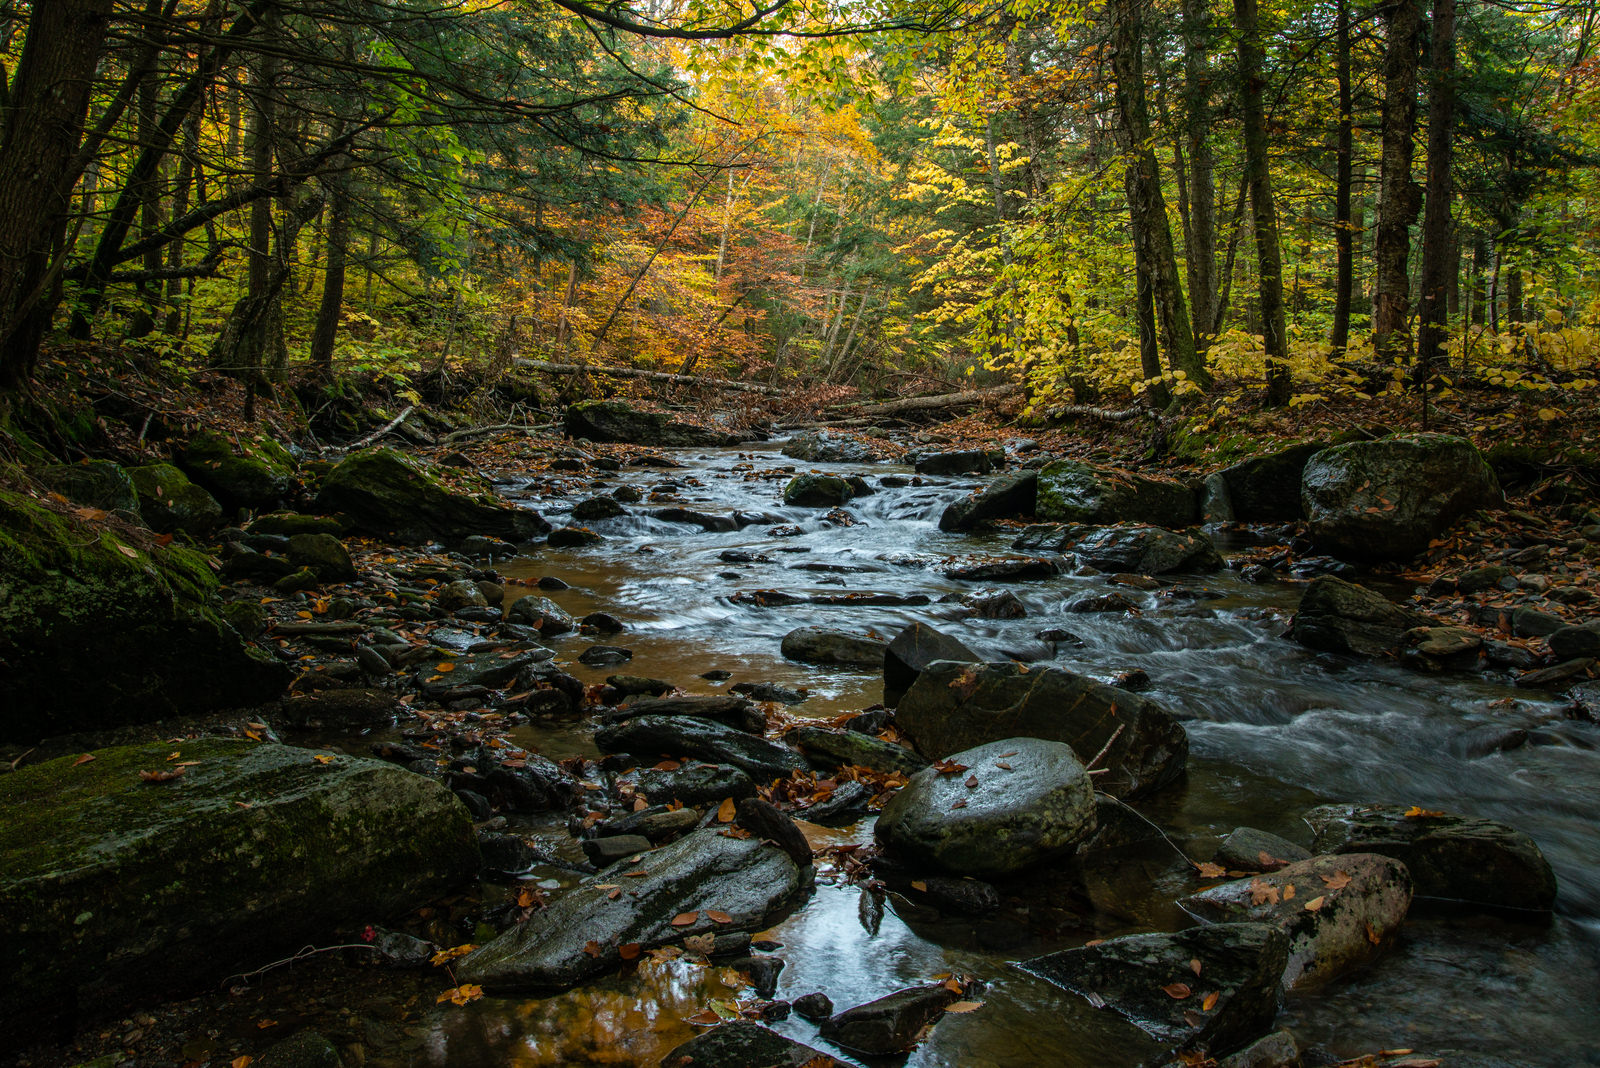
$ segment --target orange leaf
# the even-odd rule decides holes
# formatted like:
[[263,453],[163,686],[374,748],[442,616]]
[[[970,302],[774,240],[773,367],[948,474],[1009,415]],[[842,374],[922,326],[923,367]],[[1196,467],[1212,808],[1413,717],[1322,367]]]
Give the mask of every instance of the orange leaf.
[[733,922],[731,915],[721,911],[713,910],[707,910],[706,914],[709,919],[718,924],[729,924]]
[[975,788],[979,785],[979,781],[975,774],[966,778],[964,785],[969,789]]
[[1191,971],[1197,976],[1201,975],[1202,968],[1202,964],[1200,960],[1196,958],[1190,960],[1189,965]]
[[72,766],[76,767],[97,760],[96,756],[91,753],[85,753],[77,758]]
[[119,543],[115,546],[122,554],[130,558],[137,559],[138,555],[136,550],[128,546]]
[[1220,878],[1226,876],[1226,869],[1219,865],[1211,862],[1203,862],[1195,865],[1198,874],[1203,878]]
[[1213,1009],[1217,1003],[1220,996],[1219,992],[1214,991],[1205,995],[1201,1007],[1203,1011],[1209,1011]]
[[1295,895],[1295,889],[1294,884],[1290,883],[1284,886],[1281,897],[1283,901],[1287,901],[1293,899]]
[[1181,982],[1175,982],[1162,987],[1162,989],[1167,995],[1175,1000],[1180,1000],[1188,998],[1192,993],[1191,987]]
[[181,766],[171,770],[151,771],[140,770],[139,775],[141,780],[148,783],[165,783],[179,778],[187,772],[188,766]]
[[1012,766],[1008,763],[1001,761],[997,761],[994,766],[1003,770],[1012,770]]
[[612,889],[607,896],[609,900],[617,900],[621,897],[622,893],[621,889]]
[[959,1014],[972,1012],[981,1007],[983,1003],[978,1001],[963,1000],[952,1003],[944,1009],[948,1013],[955,1013]]
[[584,947],[584,953],[592,958],[599,958],[602,954],[602,948],[598,942],[594,940],[589,940]]
[[447,673],[455,670],[455,664],[448,662],[444,662],[435,665],[435,671],[441,673]]
[[663,760],[653,767],[655,770],[664,771],[671,771],[678,770],[681,766],[680,762],[672,760]]
[[253,1062],[254,1058],[249,1055],[242,1055],[230,1061],[230,1068],[247,1068]]
[[1304,906],[1304,910],[1314,912],[1320,910],[1326,900],[1323,896],[1319,896],[1306,902]]
[[670,921],[671,925],[680,927],[693,925],[698,921],[700,913],[697,911],[691,911],[678,914]]
[[1341,870],[1337,870],[1331,877],[1325,875],[1321,877],[1328,889],[1333,890],[1340,890],[1347,886],[1351,881],[1351,877],[1348,872]]
[[1277,904],[1279,900],[1279,891],[1277,887],[1270,884],[1261,879],[1257,878],[1252,880],[1249,886],[1252,905],[1271,904]]
[[910,882],[911,888],[918,891],[923,892],[927,892],[927,886],[926,882],[919,880],[914,880]]
[[639,957],[643,948],[640,943],[632,942],[622,944],[618,946],[618,953],[620,958],[625,961],[630,961]]
[[941,760],[931,766],[940,774],[955,774],[969,769],[967,766],[950,760]]
[[335,758],[333,756],[326,754],[314,754],[313,758],[318,764],[327,765],[333,763]]
[[1447,813],[1436,810],[1429,810],[1413,805],[1404,813],[1404,817],[1410,819],[1426,819],[1447,818]]
[[716,813],[717,819],[720,823],[729,823],[733,821],[737,812],[737,806],[733,799],[729,797],[720,804]]
[[265,1018],[257,1022],[258,1029],[263,1030],[278,1026],[278,1021],[274,1019]]

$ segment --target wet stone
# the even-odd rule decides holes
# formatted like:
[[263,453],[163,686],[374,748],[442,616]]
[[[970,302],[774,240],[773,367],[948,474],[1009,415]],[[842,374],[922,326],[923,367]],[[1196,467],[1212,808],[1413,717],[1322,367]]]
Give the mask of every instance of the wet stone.
[[627,662],[632,659],[632,651],[622,647],[599,645],[595,645],[584,650],[578,657],[579,661],[590,666],[609,666]]
[[621,834],[584,840],[582,844],[583,850],[588,859],[598,867],[603,868],[615,862],[647,852],[654,848],[650,839],[641,835],[633,834]]
[[723,1024],[676,1047],[663,1057],[660,1068],[833,1068],[846,1068],[843,1062],[752,1022],[740,1021]]
[[871,1002],[841,1011],[823,1021],[819,1028],[819,1036],[844,1048],[864,1054],[882,1056],[904,1052],[914,1047],[925,1027],[937,1021],[961,995],[941,983],[904,989]]
[[812,992],[795,999],[791,1003],[795,1013],[809,1020],[818,1021],[832,1015],[834,1006],[831,1000],[826,994],[819,992]]
[[901,772],[910,776],[928,765],[927,760],[909,748],[854,731],[802,726],[789,731],[785,736],[786,741],[797,748],[816,767],[829,770],[848,765],[859,766],[885,772]]
[[1237,827],[1223,839],[1212,859],[1217,864],[1229,870],[1252,872],[1274,870],[1290,863],[1309,859],[1313,853],[1277,835],[1249,827]]
[[689,761],[671,770],[658,767],[640,769],[628,776],[619,777],[618,785],[631,785],[636,793],[652,804],[662,805],[677,802],[687,805],[715,804],[729,797],[736,799],[753,796],[756,790],[754,781],[744,772],[732,766]]
[[809,663],[878,670],[882,668],[888,643],[880,639],[819,626],[806,626],[791,631],[782,638],[781,653],[788,659]]

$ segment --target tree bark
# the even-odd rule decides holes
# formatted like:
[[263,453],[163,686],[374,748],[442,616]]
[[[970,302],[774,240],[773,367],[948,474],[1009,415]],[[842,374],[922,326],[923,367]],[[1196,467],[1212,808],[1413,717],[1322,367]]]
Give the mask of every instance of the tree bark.
[[1177,266],[1157,161],[1151,148],[1141,49],[1142,27],[1139,0],[1116,0],[1113,9],[1114,26],[1112,57],[1123,146],[1133,168],[1129,210],[1138,219],[1134,236],[1145,248],[1150,281],[1168,366],[1205,389],[1212,381],[1198,350]]
[[332,361],[342,310],[346,280],[350,231],[350,205],[345,176],[339,175],[331,184],[328,221],[326,231],[326,262],[323,287],[309,351],[309,359],[314,373],[325,378],[331,377]]
[[[1183,34],[1185,54],[1185,81],[1184,96],[1187,113],[1186,136],[1187,144],[1189,221],[1186,257],[1194,330],[1197,335],[1214,335],[1218,299],[1216,205],[1213,152],[1210,144],[1212,66],[1208,58],[1213,29],[1207,0],[1183,0]],[[1197,336],[1197,345],[1204,347],[1205,342]]]
[[1277,217],[1267,156],[1267,140],[1261,95],[1263,58],[1258,25],[1257,0],[1234,0],[1238,45],[1246,177],[1249,187],[1258,264],[1260,307],[1266,359],[1267,400],[1272,407],[1288,404],[1292,385],[1287,362],[1287,342],[1282,284],[1282,267]]
[[1336,75],[1338,84],[1339,114],[1336,156],[1335,221],[1336,261],[1334,307],[1330,341],[1337,354],[1347,348],[1354,277],[1354,229],[1351,200],[1353,177],[1353,104],[1351,77],[1351,56],[1349,0],[1336,0]]
[[69,220],[72,187],[78,175],[77,150],[87,112],[95,69],[102,52],[112,6],[111,0],[55,0],[33,5],[26,41],[11,82],[0,138],[0,388],[23,389],[33,374],[40,342],[49,322],[56,271]]
[[1451,221],[1453,196],[1452,179],[1452,149],[1455,94],[1455,40],[1456,0],[1434,0],[1431,51],[1432,67],[1429,91],[1428,151],[1419,294],[1418,377],[1423,396],[1423,426],[1427,425],[1426,398],[1431,365],[1448,340],[1447,324],[1449,281],[1453,267]]
[[1413,156],[1420,11],[1417,0],[1396,0],[1384,15],[1388,33],[1384,65],[1385,93],[1382,109],[1381,187],[1376,249],[1373,342],[1380,355],[1409,359],[1411,341],[1406,325],[1410,302],[1409,271],[1409,228],[1417,212],[1418,199],[1411,173]]

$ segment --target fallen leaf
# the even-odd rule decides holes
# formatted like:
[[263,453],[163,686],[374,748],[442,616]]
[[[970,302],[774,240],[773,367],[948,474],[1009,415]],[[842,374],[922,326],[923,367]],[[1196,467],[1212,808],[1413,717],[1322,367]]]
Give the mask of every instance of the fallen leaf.
[[130,558],[137,559],[138,555],[136,550],[128,546],[119,543],[115,546],[122,554]]
[[436,1003],[449,1001],[458,1006],[462,1006],[483,996],[483,988],[477,985],[469,984],[464,984],[441,993],[436,999]]
[[670,925],[681,927],[686,926],[690,926],[698,922],[700,914],[697,910],[678,914],[670,921]]
[[599,943],[594,940],[589,940],[584,947],[583,952],[592,958],[599,958],[602,954],[603,950]]
[[254,1058],[249,1055],[241,1055],[230,1062],[230,1068],[247,1068],[253,1062]]
[[[649,802],[645,797],[641,796],[636,798],[633,804],[633,811],[642,811],[649,807]],[[511,762],[505,762],[509,764]]]
[[701,935],[684,937],[684,947],[688,952],[709,955],[714,947],[715,936],[709,932]]
[[621,889],[613,889],[607,895],[609,900],[617,900],[621,897],[622,893]]
[[969,789],[975,788],[979,785],[979,781],[975,774],[966,778],[964,785]]
[[1378,931],[1370,922],[1365,922],[1365,933],[1368,940],[1371,944],[1376,945],[1381,944],[1381,937]]
[[653,766],[655,770],[666,772],[678,770],[681,766],[680,762],[671,760],[664,760]]
[[731,924],[733,921],[731,915],[721,911],[713,910],[707,910],[706,914],[709,919],[718,924]]
[[697,1025],[712,1026],[720,1024],[722,1022],[721,1018],[710,1010],[703,1010],[685,1018],[686,1022]]
[[1278,888],[1256,877],[1249,885],[1251,905],[1272,904],[1277,904],[1279,900],[1279,892]]
[[927,886],[926,882],[919,880],[914,880],[910,882],[911,888],[918,891],[923,892],[927,892]]
[[984,1003],[977,1001],[962,1000],[953,1003],[946,1007],[945,1012],[959,1014],[972,1012],[981,1007]]
[[737,806],[733,799],[730,797],[724,800],[719,806],[716,814],[718,822],[726,824],[732,822],[735,818],[737,811]]
[[444,662],[435,665],[434,670],[440,674],[455,671],[456,665],[449,662]]
[[1441,811],[1424,809],[1419,806],[1412,806],[1404,813],[1404,817],[1410,819],[1428,819],[1447,818],[1447,813]]
[[263,1030],[278,1026],[278,1021],[274,1019],[264,1018],[256,1023],[257,1028]]
[[1201,1007],[1203,1011],[1209,1011],[1213,1009],[1218,1002],[1220,996],[1219,992],[1214,991],[1205,995]]
[[1322,880],[1329,890],[1340,890],[1347,886],[1351,881],[1351,877],[1348,872],[1341,870],[1337,870],[1332,876],[1321,876]]
[[1319,896],[1306,902],[1304,906],[1304,910],[1314,912],[1320,910],[1324,903],[1326,897]]
[[430,963],[434,966],[441,966],[456,958],[463,956],[477,948],[477,944],[466,944],[437,952],[430,959]]
[[1001,761],[996,761],[994,766],[1000,769],[1009,771],[1012,770],[1012,766],[1008,763]]
[[960,981],[953,977],[944,980],[942,985],[947,989],[955,993],[960,994],[964,993],[963,987]]
[[1290,883],[1284,886],[1281,897],[1283,901],[1293,900],[1295,894],[1295,888],[1294,884]]
[[1202,962],[1196,958],[1190,960],[1189,965],[1190,969],[1197,977],[1201,975],[1202,969]]
[[951,809],[961,809],[967,807],[967,801],[963,800],[958,800],[951,805]]
[[1219,865],[1211,862],[1203,862],[1195,865],[1198,874],[1203,878],[1222,878],[1227,874],[1226,869]]
[[139,775],[141,780],[148,783],[165,783],[182,777],[188,770],[188,766],[181,766],[170,770],[150,771],[140,770]]
[[77,758],[74,762],[73,767],[80,766],[87,763],[95,761],[97,758],[91,753],[85,753]]
[[637,959],[640,955],[642,951],[641,943],[633,942],[622,944],[618,946],[618,953],[620,958],[625,961],[629,961]]
[[1187,998],[1192,995],[1192,990],[1188,985],[1181,982],[1176,982],[1163,986],[1162,989],[1167,995],[1175,1000],[1182,1000]]
[[647,876],[650,873],[645,869],[637,869],[623,873],[625,877],[640,878]]
[[312,757],[316,762],[322,765],[332,764],[335,758],[333,756],[325,754],[316,754]]
[[941,760],[932,765],[936,772],[942,775],[947,774],[956,774],[962,771],[968,770],[968,766],[949,760]]
[[1263,871],[1273,871],[1283,867],[1287,866],[1288,862],[1284,859],[1271,856],[1265,850],[1258,852],[1258,861]]

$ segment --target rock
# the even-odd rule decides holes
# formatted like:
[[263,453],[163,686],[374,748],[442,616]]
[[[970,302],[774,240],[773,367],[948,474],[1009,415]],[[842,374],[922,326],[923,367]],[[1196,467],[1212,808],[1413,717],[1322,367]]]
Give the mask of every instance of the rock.
[[626,514],[626,510],[616,498],[602,496],[583,500],[573,507],[571,515],[574,520],[580,522],[587,522],[615,518]]
[[712,515],[679,507],[653,509],[650,513],[652,517],[663,521],[696,525],[708,532],[729,532],[739,529],[740,524],[735,517],[724,515]]
[[465,687],[481,687],[492,690],[507,688],[526,670],[549,659],[549,650],[539,649],[510,651],[496,648],[449,658],[423,660],[415,676],[415,683],[430,696]]
[[658,697],[671,691],[674,687],[672,683],[665,680],[625,674],[614,674],[607,677],[606,682],[625,696],[649,696]]
[[1221,570],[1225,565],[1223,558],[1206,534],[1183,534],[1155,527],[1135,526],[1131,527],[1106,527],[1084,538],[1074,546],[1073,551],[1081,562],[1103,572],[1132,572],[1143,576],[1182,571],[1209,572]]
[[1053,560],[1038,557],[1018,556],[972,556],[951,558],[940,569],[945,577],[961,581],[978,582],[1007,581],[1025,581],[1049,578],[1059,573],[1061,567]]
[[782,655],[788,659],[808,663],[877,670],[882,668],[888,643],[878,638],[816,626],[806,626],[791,631],[784,636],[781,645]]
[[1179,900],[1176,904],[1205,923],[1263,922],[1279,927],[1289,938],[1288,963],[1282,979],[1291,990],[1319,985],[1367,961],[1400,928],[1412,898],[1412,881],[1404,863],[1368,852],[1335,856],[1317,856],[1268,873],[1223,884]]
[[1001,898],[998,890],[992,884],[968,877],[959,878],[935,875],[929,875],[915,881],[917,885],[904,888],[921,895],[923,900],[942,911],[971,915],[988,915],[1001,907]]
[[[1522,605],[1512,610],[1511,621],[1513,634],[1519,637],[1546,637],[1569,625],[1560,617],[1529,605]],[[1600,641],[1596,641],[1596,648],[1600,650]]]
[[599,729],[594,736],[596,745],[604,752],[622,752],[649,757],[665,754],[692,757],[709,762],[733,765],[762,783],[785,777],[791,772],[805,768],[805,762],[797,753],[783,746],[713,721],[689,716],[640,716]]
[[1483,640],[1477,632],[1464,627],[1442,626],[1423,626],[1406,631],[1402,637],[1400,653],[1401,659],[1407,666],[1426,671],[1470,670],[1476,667]]
[[1512,576],[1511,569],[1503,565],[1488,565],[1467,571],[1460,575],[1455,584],[1456,591],[1462,594],[1469,595],[1497,588],[1500,582]]
[[1528,835],[1491,820],[1440,813],[1425,813],[1409,817],[1405,806],[1368,804],[1337,804],[1316,807],[1304,815],[1315,835],[1314,848],[1321,853],[1375,853],[1401,861],[1409,870],[1418,896],[1456,900],[1496,907],[1545,911],[1552,909],[1558,888],[1555,875],[1536,843]]
[[1574,679],[1589,676],[1597,666],[1595,658],[1583,657],[1564,661],[1550,667],[1529,672],[1518,677],[1514,684],[1520,688],[1562,689]]
[[1114,612],[1132,612],[1137,606],[1126,596],[1118,591],[1102,594],[1085,593],[1074,597],[1062,606],[1064,611],[1075,614],[1090,614]]
[[512,876],[524,873],[540,860],[540,856],[536,850],[520,837],[511,834],[488,832],[480,832],[477,839],[483,870]]
[[784,503],[789,506],[830,508],[847,503],[855,494],[845,478],[831,475],[806,473],[795,476],[785,487],[783,494]]
[[344,533],[344,524],[335,517],[305,515],[293,512],[273,512],[256,517],[246,528],[249,534],[290,538],[299,534],[329,534],[337,537]]
[[1032,515],[1035,509],[1038,475],[1037,470],[1019,470],[1002,475],[974,494],[950,504],[941,515],[939,525],[940,530],[951,532],[969,530],[988,520]]
[[332,535],[323,533],[295,534],[289,538],[288,559],[294,567],[311,569],[320,580],[328,582],[345,582],[354,580],[357,575],[351,556],[341,541]]
[[915,473],[937,476],[955,475],[968,473],[989,474],[994,467],[989,452],[977,449],[922,453],[916,457],[914,467]]
[[128,475],[136,490],[139,500],[139,512],[151,529],[164,533],[184,533],[199,537],[207,536],[221,524],[222,506],[206,491],[193,483],[177,468],[169,464],[156,463],[128,469]]
[[[597,825],[596,831],[603,836],[642,837],[651,843],[663,842],[695,828],[700,818],[700,812],[688,807],[673,809],[662,804],[653,806],[608,819]],[[726,769],[743,777],[735,768]],[[720,796],[725,798],[732,795],[725,793]]]
[[1222,1059],[1218,1064],[1218,1068],[1301,1068],[1302,1061],[1299,1047],[1292,1033],[1285,1029],[1272,1033],[1252,1043],[1233,1054]]
[[1025,618],[1028,614],[1026,607],[1016,595],[1007,589],[947,595],[940,603],[953,603],[959,605],[952,616],[957,618],[1014,619]]
[[591,666],[612,666],[626,662],[632,659],[632,651],[621,647],[602,645],[592,645],[579,654],[578,659],[581,663]]
[[[336,929],[407,912],[475,875],[479,861],[466,811],[441,783],[380,761],[339,755],[322,764],[311,751],[268,743],[204,739],[98,750],[90,762],[73,755],[0,777],[0,852],[7,860],[0,872],[0,980],[8,994],[0,1005],[0,1033],[22,1028],[37,1036],[41,1018],[76,1003],[100,1006],[189,985],[200,986],[311,944],[325,943]],[[166,782],[144,781],[142,772],[180,775]],[[191,765],[171,761],[174,749]]]
[[270,1046],[257,1058],[250,1062],[257,1068],[343,1068],[343,1062],[337,1049],[327,1037],[315,1031],[301,1031]]
[[785,962],[781,957],[771,956],[752,956],[727,962],[729,967],[747,977],[759,996],[769,998],[775,993],[778,977],[785,966]]
[[555,636],[575,630],[577,626],[572,616],[549,598],[529,596],[515,600],[506,612],[507,622],[535,628],[544,636]]
[[788,705],[800,704],[809,699],[809,693],[802,690],[796,690],[771,682],[736,683],[730,689],[732,693],[758,701],[773,701]]
[[661,1068],[812,1068],[848,1068],[844,1063],[826,1054],[792,1040],[754,1022],[738,1021],[723,1024],[672,1049],[660,1060]]
[[599,534],[584,527],[565,526],[552,530],[547,537],[546,544],[552,548],[573,548],[582,547],[600,542],[602,538]]
[[[0,741],[28,742],[50,735],[144,722],[165,716],[201,714],[274,700],[292,680],[291,669],[245,644],[212,603],[218,579],[201,555],[175,545],[129,544],[113,530],[46,507],[28,497],[0,490],[0,662],[5,665],[4,701],[0,701]],[[92,671],[92,685],[79,685],[86,670]]]
[[[1280,982],[1288,964],[1290,939],[1274,925],[1250,922],[1203,925],[1175,933],[1135,934],[1027,960],[1020,968],[1114,1011],[1160,1041],[1187,1051],[1223,1055],[1244,1045],[1267,1031],[1276,1017],[1281,999]],[[1190,962],[1199,961],[1198,975]]]
[[[611,898],[611,882],[604,873],[584,880],[547,907],[461,959],[454,968],[460,982],[481,985],[495,992],[565,988],[620,965],[619,947],[634,944],[646,949],[698,935],[760,930],[776,918],[801,890],[800,873],[786,852],[757,838],[740,839],[704,828],[650,853],[640,867],[646,874],[628,879],[627,893]],[[730,922],[719,925],[709,916],[712,910],[726,915]]]
[[950,1005],[960,999],[961,994],[940,983],[904,989],[867,1003],[838,1012],[821,1023],[818,1033],[823,1038],[847,1049],[868,1055],[883,1056],[909,1051],[917,1044],[924,1029],[939,1019]]
[[736,800],[755,795],[756,784],[744,771],[730,765],[698,762],[685,762],[674,768],[651,767],[638,769],[629,776],[618,778],[618,786],[631,785],[637,794],[644,797],[652,804],[670,804],[675,802],[690,806],[719,803],[730,797]]
[[1099,468],[1073,460],[1056,460],[1039,471],[1036,498],[1036,513],[1042,519],[1101,525],[1130,522],[1173,528],[1192,525],[1198,517],[1198,502],[1195,494],[1188,486],[1172,480],[1152,478],[1119,469]]
[[877,457],[871,446],[863,441],[842,433],[826,430],[804,432],[796,435],[783,447],[782,455],[807,462],[824,463],[862,463],[875,461]]
[[896,711],[896,726],[920,753],[932,759],[1008,737],[1042,738],[1069,744],[1083,762],[1101,755],[1097,766],[1109,769],[1094,780],[1097,787],[1117,797],[1132,798],[1151,792],[1180,776],[1187,760],[1188,738],[1182,726],[1166,709],[1143,697],[1058,668],[1034,666],[1024,669],[1013,663],[964,664],[938,661],[927,668],[903,697]]
[[121,510],[138,514],[140,506],[138,493],[127,471],[111,461],[94,460],[80,463],[45,467],[38,472],[38,479],[51,489],[60,493],[80,505],[108,511]]
[[914,862],[925,862],[956,874],[987,878],[1013,874],[1037,863],[1072,851],[1095,827],[1094,787],[1070,745],[1028,737],[1011,737],[952,754],[947,761],[967,768],[951,773],[932,766],[916,773],[885,807],[876,824],[875,835],[881,846]]
[[1011,545],[1013,549],[1032,552],[1045,551],[1063,553],[1068,551],[1086,536],[1101,528],[1082,524],[1071,523],[1067,524],[1034,524],[1027,526]]
[[273,721],[292,728],[321,730],[333,732],[348,731],[352,733],[391,723],[406,710],[393,692],[375,689],[340,689],[305,695],[297,695],[283,702]]
[[442,610],[453,612],[465,607],[487,607],[488,601],[476,583],[466,579],[462,579],[443,584],[436,589],[435,602]]
[[921,672],[934,661],[978,662],[982,658],[957,639],[921,623],[914,623],[901,630],[889,644],[883,658],[884,684],[883,703],[890,707],[896,706]]
[[1421,613],[1397,606],[1372,590],[1330,575],[1315,578],[1306,589],[1295,612],[1287,637],[1312,649],[1365,656],[1376,656],[1394,652],[1407,631],[1436,622]]
[[1292,521],[1302,518],[1301,486],[1304,468],[1311,457],[1326,448],[1326,442],[1313,441],[1296,444],[1272,453],[1236,463],[1216,473],[1226,491],[1231,520],[1246,523],[1270,523]]
[[352,529],[378,537],[391,537],[403,543],[458,542],[472,536],[485,536],[520,543],[549,532],[551,526],[534,511],[505,505],[487,494],[471,496],[454,491],[424,467],[388,449],[377,448],[354,453],[344,459],[326,475],[317,498],[318,507],[327,512],[342,512],[349,518]]
[[177,453],[178,461],[192,480],[207,490],[228,507],[255,510],[268,510],[280,506],[295,490],[295,462],[285,449],[270,439],[259,436],[252,440],[228,437],[212,431],[203,431],[194,435]]
[[580,402],[569,407],[564,414],[564,430],[571,438],[586,438],[596,442],[622,443],[655,447],[712,447],[738,444],[743,438],[739,435],[705,428],[676,420],[667,413],[643,411],[622,400],[594,400]]
[[752,700],[736,695],[686,695],[682,696],[634,699],[621,710],[629,718],[640,716],[690,716],[719,722],[745,732],[760,735],[766,730],[766,717]]
[[812,765],[820,769],[833,770],[843,766],[857,766],[883,772],[901,772],[909,776],[927,766],[928,761],[909,748],[858,732],[802,725],[784,735],[785,741],[799,749]]
[[802,996],[793,1000],[792,1005],[795,1013],[806,1019],[816,1021],[824,1019],[833,1013],[833,1004],[826,994],[819,992],[814,992]]
[[1600,622],[1589,622],[1579,625],[1562,627],[1548,635],[1547,641],[1552,653],[1561,661],[1600,657]]
[[622,834],[583,840],[582,846],[585,856],[598,868],[603,868],[619,860],[648,852],[655,847],[648,837],[636,834]]
[[808,840],[791,817],[766,800],[750,797],[739,801],[736,812],[736,824],[757,837],[771,842],[786,852],[803,874],[812,866],[812,851]]
[[1217,864],[1229,870],[1252,872],[1271,871],[1290,863],[1311,859],[1312,853],[1302,847],[1279,836],[1250,827],[1237,827],[1224,838],[1212,859]]
[[1437,434],[1416,434],[1336,445],[1311,456],[1302,475],[1302,502],[1312,539],[1321,550],[1347,560],[1406,560],[1422,551],[1457,518],[1469,512],[1498,505],[1502,500],[1496,478],[1477,450],[1463,438]]

